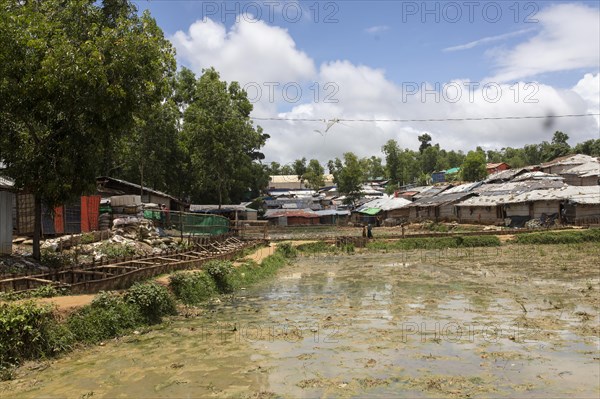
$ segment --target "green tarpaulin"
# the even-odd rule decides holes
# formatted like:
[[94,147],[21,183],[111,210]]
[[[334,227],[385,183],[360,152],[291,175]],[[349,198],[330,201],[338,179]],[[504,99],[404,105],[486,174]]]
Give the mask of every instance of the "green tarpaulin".
[[164,215],[160,214],[163,212],[156,210],[144,210],[144,218],[157,221],[157,225],[165,224],[167,228],[183,231],[184,234],[201,235],[217,235],[229,232],[229,219],[218,215],[169,212]]
[[381,210],[380,208],[369,208],[359,211],[361,213],[373,216],[374,215],[378,214]]

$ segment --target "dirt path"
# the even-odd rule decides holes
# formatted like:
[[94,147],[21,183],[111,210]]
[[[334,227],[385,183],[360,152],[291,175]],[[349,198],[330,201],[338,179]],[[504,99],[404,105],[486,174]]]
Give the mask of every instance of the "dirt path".
[[94,294],[87,295],[79,295],[61,296],[49,298],[44,298],[38,299],[38,302],[44,304],[44,303],[56,305],[60,313],[69,312],[77,308],[90,304],[96,295]]

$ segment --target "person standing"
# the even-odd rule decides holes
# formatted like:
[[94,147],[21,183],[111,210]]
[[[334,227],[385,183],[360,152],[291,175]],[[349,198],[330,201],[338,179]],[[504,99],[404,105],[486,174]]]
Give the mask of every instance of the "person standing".
[[367,229],[367,236],[370,240],[371,239],[373,238],[372,231],[372,227],[371,223],[369,223]]

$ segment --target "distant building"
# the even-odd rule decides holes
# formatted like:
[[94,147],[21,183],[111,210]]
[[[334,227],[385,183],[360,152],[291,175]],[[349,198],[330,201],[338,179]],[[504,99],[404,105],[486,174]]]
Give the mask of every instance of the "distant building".
[[[274,175],[269,177],[269,189],[278,189],[301,190],[307,188],[305,183],[299,179],[297,175]],[[333,185],[333,175],[329,174],[324,174],[324,186],[329,186]]]
[[487,173],[488,175],[502,171],[510,169],[510,166],[506,163],[502,162],[500,163],[487,163],[486,167]]
[[173,196],[163,192],[146,187],[142,187],[138,184],[132,183],[124,180],[106,176],[96,178],[97,191],[103,198],[107,198],[118,195],[141,195],[141,199],[143,203],[165,204],[171,210],[183,211],[187,207],[186,203]]
[[454,168],[451,168],[447,170],[434,172],[432,174],[432,182],[433,184],[446,182],[448,177],[452,175],[456,175],[460,170],[459,166]]

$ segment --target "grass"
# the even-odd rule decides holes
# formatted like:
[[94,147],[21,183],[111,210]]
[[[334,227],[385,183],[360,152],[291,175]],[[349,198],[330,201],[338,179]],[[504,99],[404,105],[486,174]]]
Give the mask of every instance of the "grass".
[[50,285],[44,285],[32,290],[19,293],[9,292],[0,292],[0,300],[7,301],[13,301],[26,299],[33,298],[49,298],[68,294],[69,290],[63,287],[57,287]]
[[515,237],[514,242],[521,244],[574,244],[586,242],[600,242],[600,229],[596,228],[591,229],[575,231],[551,232],[541,232],[520,234]]
[[374,241],[367,243],[367,248],[375,250],[402,250],[425,249],[465,248],[474,247],[489,247],[500,246],[501,243],[497,236],[488,235],[486,236],[461,236],[443,237],[421,238],[414,238],[392,241]]

